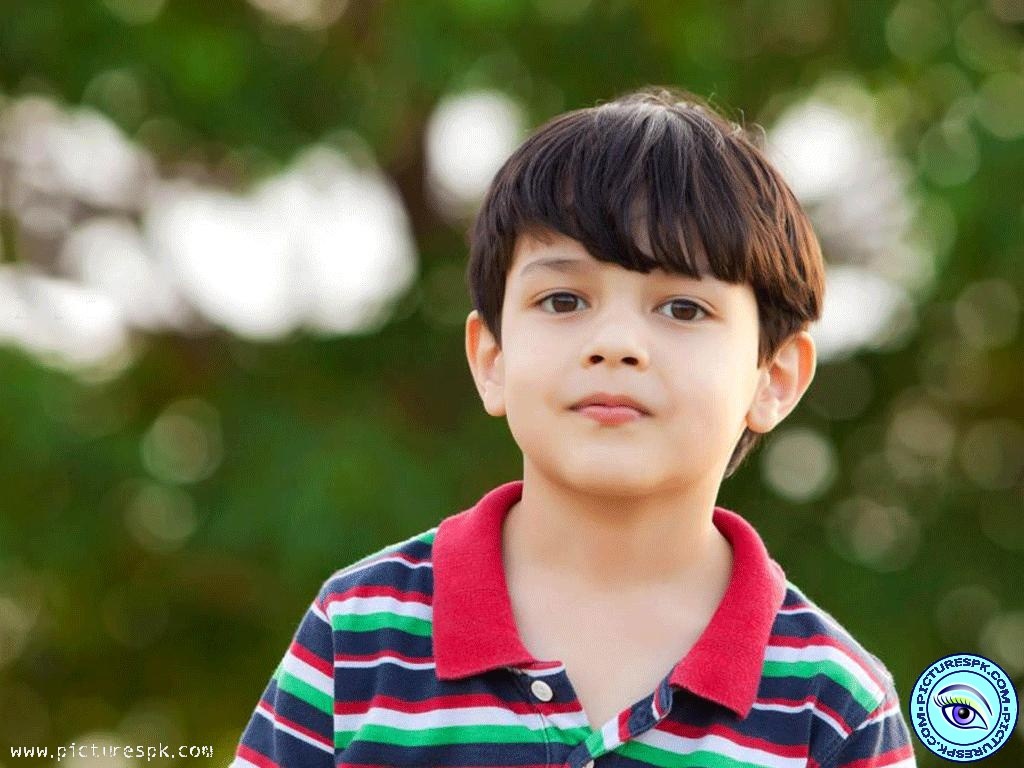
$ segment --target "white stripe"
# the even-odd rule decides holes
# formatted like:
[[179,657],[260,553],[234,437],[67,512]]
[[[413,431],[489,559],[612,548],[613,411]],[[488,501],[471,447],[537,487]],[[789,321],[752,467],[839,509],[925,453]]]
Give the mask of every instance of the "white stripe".
[[354,596],[342,599],[333,600],[329,603],[327,614],[332,618],[338,615],[366,615],[385,612],[422,619],[428,621],[432,620],[432,606],[416,601],[405,601],[389,596],[376,596],[368,597]]
[[589,726],[588,719],[584,711],[581,709],[572,712],[552,713],[544,715],[545,719],[559,729],[564,731],[574,729],[584,728]]
[[521,668],[514,668],[520,673],[533,678],[541,678],[548,677],[559,674],[565,671],[564,665],[560,665],[553,667],[540,670]]
[[334,682],[332,677],[327,675],[296,656],[289,650],[284,656],[282,664],[284,671],[310,685],[333,699],[334,695]]
[[633,739],[670,752],[681,754],[689,754],[703,750],[724,755],[735,760],[769,768],[805,768],[807,759],[797,758],[789,758],[773,754],[766,751],[740,745],[720,735],[710,734],[696,738],[682,737],[659,729],[655,727]]
[[387,663],[414,670],[435,668],[435,662],[410,662],[391,656],[383,656],[378,658],[366,660],[335,660],[334,664],[335,668],[372,668]]
[[755,702],[751,708],[768,711],[776,711],[789,713],[793,713],[807,709],[811,710],[812,714],[816,716],[831,727],[840,737],[845,739],[849,735],[849,731],[837,720],[825,712],[818,709],[813,702],[806,702],[800,705],[768,704]]
[[440,708],[420,713],[408,713],[381,707],[371,707],[366,713],[334,714],[334,727],[336,731],[350,732],[371,724],[409,731],[415,731],[452,726],[509,726],[524,727],[534,731],[542,731],[547,723],[563,729],[582,726],[578,719],[562,715],[544,716],[532,713],[521,715],[501,706],[479,706],[473,707]]
[[797,648],[783,646],[770,645],[765,649],[765,661],[796,662],[800,661],[815,662],[828,660],[835,662],[852,674],[877,702],[884,698],[884,691],[864,670],[851,656],[832,646],[824,645],[811,645]]
[[895,763],[890,764],[885,768],[917,768],[917,765],[913,757],[909,757],[901,760]]
[[609,751],[613,750],[622,743],[618,733],[618,715],[616,715],[601,727],[601,735],[604,748]]
[[272,723],[275,730],[279,730],[288,734],[299,740],[309,744],[320,750],[333,755],[334,751],[333,746],[329,747],[294,729],[275,720],[272,715],[261,708],[257,707],[256,712],[264,717]]
[[229,764],[228,768],[260,768],[255,764],[239,756],[235,756],[234,760]]

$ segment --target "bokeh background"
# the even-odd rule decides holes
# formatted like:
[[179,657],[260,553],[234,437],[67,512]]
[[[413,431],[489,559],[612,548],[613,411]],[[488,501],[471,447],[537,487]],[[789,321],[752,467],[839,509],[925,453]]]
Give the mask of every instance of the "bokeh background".
[[[28,0],[4,3],[0,28],[0,685],[0,766],[30,764],[9,756],[8,745],[85,743],[213,745],[212,765],[224,765],[306,607],[329,573],[469,506],[494,485],[521,476],[521,458],[504,422],[484,414],[464,357],[466,228],[496,167],[533,128],[560,111],[592,105],[644,84],[673,84],[704,94],[733,119],[764,133],[769,150],[814,221],[828,262],[827,308],[813,332],[820,352],[817,377],[801,405],[723,486],[719,503],[750,519],[790,577],[889,665],[905,702],[919,673],[946,653],[983,653],[1024,682],[1024,364],[1020,326],[1024,268],[1024,3],[1019,0],[764,0],[681,2],[602,0],[248,0]],[[1024,764],[1024,724],[986,766]],[[945,765],[914,740],[920,766]],[[89,758],[70,765],[125,765]]]

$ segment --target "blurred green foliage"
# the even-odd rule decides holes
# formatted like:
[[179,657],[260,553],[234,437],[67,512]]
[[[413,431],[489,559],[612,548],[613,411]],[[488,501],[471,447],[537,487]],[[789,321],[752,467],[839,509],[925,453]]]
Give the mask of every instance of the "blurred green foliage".
[[[467,371],[461,325],[424,308],[424,284],[465,259],[464,224],[453,224],[432,209],[424,189],[423,135],[432,109],[444,95],[475,87],[498,87],[522,103],[531,124],[648,83],[676,84],[709,96],[734,117],[766,124],[830,73],[848,73],[881,100],[885,133],[911,169],[916,193],[951,210],[955,229],[933,292],[919,297],[918,322],[904,346],[822,366],[804,404],[786,421],[827,435],[838,456],[839,475],[825,496],[799,503],[775,494],[758,472],[764,447],[723,487],[720,503],[749,517],[791,578],[888,664],[905,699],[919,672],[938,657],[958,651],[995,654],[1021,684],[1024,667],[1024,501],[1019,442],[1005,443],[998,458],[1018,470],[1003,487],[981,487],[961,469],[971,427],[996,419],[1021,424],[1024,375],[1019,332],[1002,345],[978,349],[964,340],[956,302],[975,281],[998,278],[1021,293],[1023,148],[968,117],[966,128],[978,150],[977,169],[962,183],[938,184],[929,164],[946,162],[931,132],[957,103],[975,98],[993,72],[1022,69],[1021,20],[1006,17],[1014,3],[769,0],[678,2],[477,0],[424,3],[353,0],[328,28],[306,29],[278,22],[250,4],[170,0],[139,24],[125,20],[132,3],[34,0],[6,5],[0,31],[0,88],[8,98],[39,92],[67,104],[92,104],[155,154],[166,177],[197,162],[225,186],[240,188],[282,167],[301,149],[344,128],[361,136],[398,187],[413,224],[423,276],[394,320],[373,335],[256,344],[222,332],[193,337],[154,335],[138,363],[116,380],[92,385],[51,370],[9,347],[0,356],[0,744],[62,744],[93,731],[216,746],[214,763],[223,765],[317,586],[336,568],[433,525],[521,471],[520,456],[503,423],[484,414]],[[147,434],[169,405],[196,398],[213,408],[222,456],[211,476],[180,485],[155,476],[143,457]],[[914,554],[897,570],[879,570],[837,553],[829,532],[844,499],[866,490],[880,504],[899,504],[920,529]],[[896,471],[885,449],[902,413],[925,402],[956,430],[953,458],[935,467],[920,455],[917,478]],[[133,538],[125,502],[142,487],[192,507],[197,527],[183,546],[160,551]],[[140,86],[135,99],[109,100],[89,84],[110,70],[127,70]],[[863,375],[872,395],[855,419],[836,418],[850,375]],[[1019,731],[988,766],[1021,765],[1024,745]],[[920,766],[941,763],[915,742]],[[468,297],[453,312],[465,318]]]

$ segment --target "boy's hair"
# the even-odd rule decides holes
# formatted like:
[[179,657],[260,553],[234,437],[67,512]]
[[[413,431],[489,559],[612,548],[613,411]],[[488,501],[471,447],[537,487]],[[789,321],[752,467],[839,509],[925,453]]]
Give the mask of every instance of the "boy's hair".
[[[518,236],[527,233],[543,240],[552,230],[579,241],[595,259],[645,273],[659,266],[670,272],[699,278],[697,256],[704,255],[714,276],[729,283],[750,283],[757,301],[759,320],[758,366],[768,362],[789,337],[819,318],[824,296],[824,267],[820,247],[809,220],[783,178],[763,154],[760,137],[719,114],[702,98],[682,89],[647,87],[607,103],[558,115],[535,131],[497,171],[469,234],[470,253],[466,276],[472,303],[500,347],[501,313],[507,276]],[[731,456],[724,477],[730,476],[760,439],[760,434],[745,428]]]

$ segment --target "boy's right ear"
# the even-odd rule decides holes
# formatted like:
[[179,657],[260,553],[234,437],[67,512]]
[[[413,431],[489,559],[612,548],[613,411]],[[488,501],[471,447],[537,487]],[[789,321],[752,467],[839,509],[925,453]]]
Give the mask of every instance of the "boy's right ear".
[[467,317],[465,329],[465,339],[467,359],[478,391],[486,411],[490,415],[497,417],[506,415],[504,400],[504,360],[502,352],[493,335],[486,326],[477,310],[472,310]]

